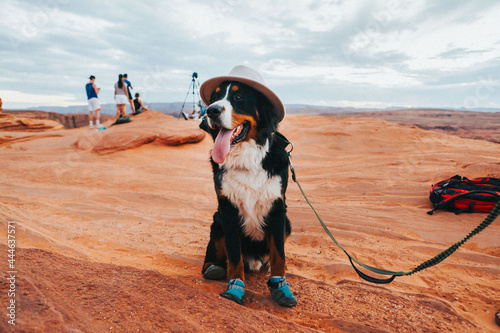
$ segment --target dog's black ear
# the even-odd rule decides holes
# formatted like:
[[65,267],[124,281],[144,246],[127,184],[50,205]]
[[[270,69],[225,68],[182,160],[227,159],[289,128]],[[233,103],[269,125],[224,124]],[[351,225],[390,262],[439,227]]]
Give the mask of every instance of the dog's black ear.
[[271,138],[273,133],[277,130],[278,120],[278,113],[277,111],[270,102],[265,96],[261,95],[258,100],[257,107],[259,112],[258,131],[259,134],[257,140],[257,144],[264,145],[267,140]]

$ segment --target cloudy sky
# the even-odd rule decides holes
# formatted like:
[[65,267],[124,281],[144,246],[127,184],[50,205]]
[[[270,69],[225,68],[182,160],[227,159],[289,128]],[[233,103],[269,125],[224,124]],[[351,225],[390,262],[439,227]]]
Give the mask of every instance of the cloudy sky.
[[20,108],[45,105],[60,106],[86,104],[84,86],[91,74],[96,75],[102,103],[113,103],[113,86],[119,73],[127,73],[135,89],[148,102],[172,102],[183,101],[190,85],[192,72],[198,72],[200,84],[211,77],[227,74],[234,65],[245,64],[259,71],[285,104],[302,104],[362,107],[378,107],[403,106],[407,107],[500,108],[500,0],[373,1],[351,0],[285,1],[199,0],[131,1],[81,1],[59,0],[20,1],[0,0],[0,95],[6,108]]

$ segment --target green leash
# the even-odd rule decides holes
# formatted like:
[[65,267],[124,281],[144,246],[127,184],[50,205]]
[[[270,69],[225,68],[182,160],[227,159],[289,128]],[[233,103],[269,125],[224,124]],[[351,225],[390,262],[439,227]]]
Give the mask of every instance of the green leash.
[[[419,265],[410,271],[392,271],[374,267],[365,264],[359,261],[355,258],[346,250],[342,247],[331,233],[309,200],[297,179],[295,171],[291,159],[291,152],[293,149],[293,144],[287,140],[284,136],[279,133],[278,138],[287,142],[292,145],[291,150],[287,151],[289,158],[289,162],[293,180],[298,186],[304,198],[313,211],[327,234],[335,243],[348,257],[353,267],[359,276],[369,282],[381,284],[386,284],[392,282],[396,276],[402,276],[411,275],[420,271],[438,264],[449,256],[472,237],[480,232],[491,224],[497,217],[500,213],[500,201],[496,204],[485,220],[460,241],[456,243],[444,251],[432,258]],[[385,279],[380,279],[372,277],[362,272],[354,265],[353,261],[372,272],[383,275],[392,275],[392,277]]]

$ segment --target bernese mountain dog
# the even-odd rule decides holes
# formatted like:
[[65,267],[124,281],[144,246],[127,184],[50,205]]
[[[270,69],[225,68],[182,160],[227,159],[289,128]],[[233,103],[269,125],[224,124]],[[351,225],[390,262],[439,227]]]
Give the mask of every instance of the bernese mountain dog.
[[291,232],[291,225],[286,213],[285,195],[288,179],[289,158],[286,149],[288,142],[277,131],[277,125],[283,119],[285,112],[283,106],[275,94],[265,86],[263,79],[257,72],[245,66],[236,66],[228,76],[215,78],[207,81],[200,87],[200,94],[208,109],[200,127],[211,135],[214,141],[214,145],[211,151],[211,161],[216,194],[218,201],[218,208],[214,215],[202,273],[205,278],[217,280],[229,279],[228,289],[220,295],[242,305],[245,293],[245,272],[255,272],[270,269],[270,278],[267,283],[273,300],[282,306],[293,307],[297,302],[286,281],[285,241]]

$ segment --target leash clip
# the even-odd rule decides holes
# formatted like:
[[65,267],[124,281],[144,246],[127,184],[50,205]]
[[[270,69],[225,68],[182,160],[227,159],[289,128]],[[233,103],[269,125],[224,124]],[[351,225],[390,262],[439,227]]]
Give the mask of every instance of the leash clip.
[[292,180],[297,183],[295,171],[293,166],[291,153],[293,150],[294,146],[292,142],[289,142],[289,145],[291,145],[291,149],[290,150],[286,150],[288,157],[289,165],[292,175]]
[[290,150],[286,150],[289,160],[290,166],[293,170],[292,159],[291,152],[293,151],[294,147],[293,143],[292,142],[288,142],[288,143],[287,147],[289,145],[291,146]]
[[288,142],[288,145],[286,146],[291,145],[291,149],[290,150],[286,150],[289,156],[291,157],[291,152],[293,151],[294,147],[293,143],[292,142]]

